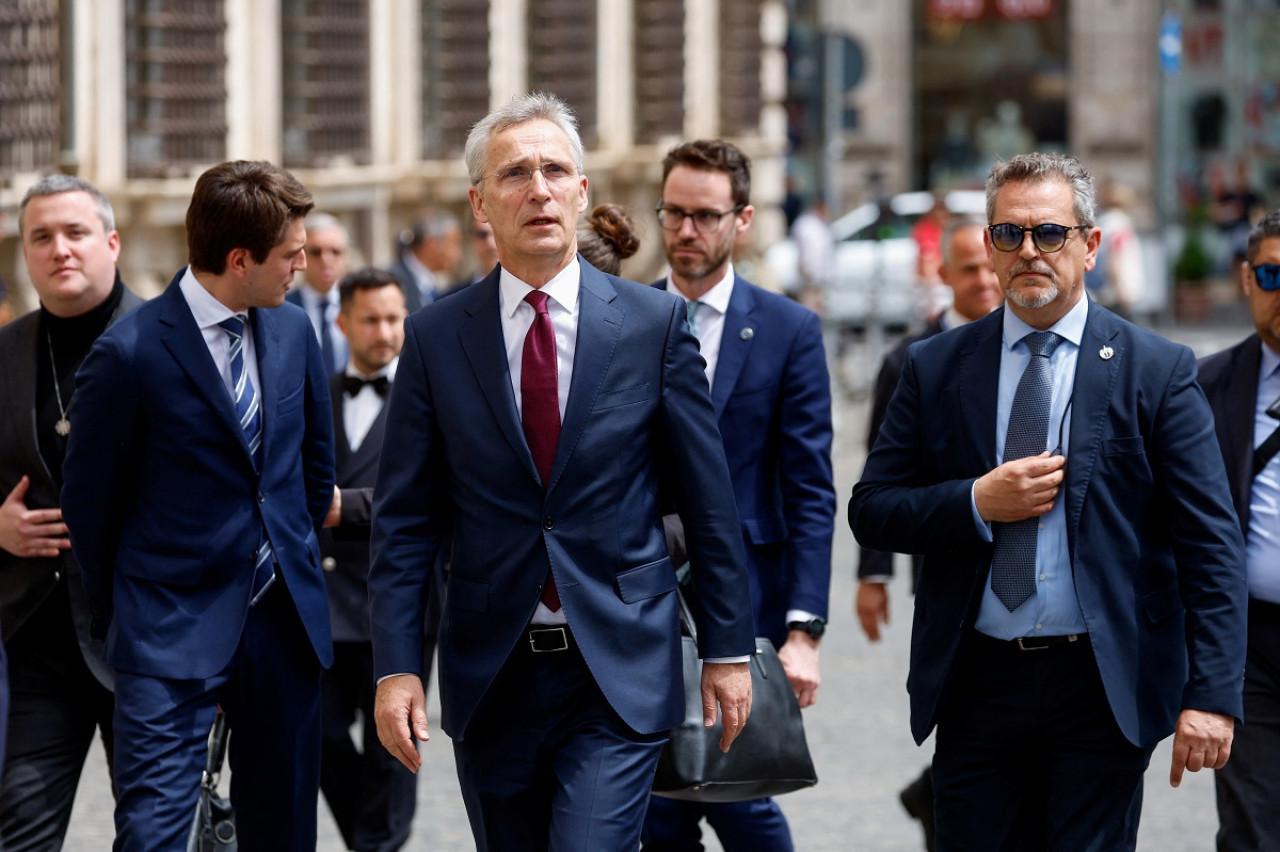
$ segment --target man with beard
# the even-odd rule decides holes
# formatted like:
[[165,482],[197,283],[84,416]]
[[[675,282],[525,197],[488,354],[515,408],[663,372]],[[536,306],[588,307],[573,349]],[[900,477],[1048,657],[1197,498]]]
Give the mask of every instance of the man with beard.
[[[698,337],[731,475],[747,562],[756,631],[777,645],[781,661],[802,708],[814,703],[820,683],[818,651],[827,616],[835,506],[830,450],[832,439],[830,388],[819,320],[811,311],[782,296],[765,291],[735,274],[731,258],[737,236],[749,228],[755,211],[750,202],[750,162],[740,149],[724,140],[699,140],[675,146],[664,159],[661,201],[657,212],[671,275],[656,284],[681,296],[692,332]],[[645,851],[684,849],[697,841],[704,817],[728,852],[751,849],[790,850],[794,847],[786,818],[772,798],[726,803],[702,804],[655,797],[651,800],[643,837]]]
[[1177,787],[1184,771],[1225,766],[1241,706],[1246,592],[1243,547],[1220,452],[1213,452],[1214,424],[1190,351],[1131,324],[1084,298],[1084,273],[1095,261],[1098,243],[1093,179],[1077,160],[1058,154],[1028,154],[995,164],[987,181],[988,247],[1006,296],[1006,308],[910,348],[897,391],[848,510],[859,543],[876,550],[924,554],[917,590],[909,680],[912,732],[919,743],[937,726],[933,775],[938,849],[1134,849],[1141,806],[1143,775],[1156,743],[1174,732],[1170,781]]

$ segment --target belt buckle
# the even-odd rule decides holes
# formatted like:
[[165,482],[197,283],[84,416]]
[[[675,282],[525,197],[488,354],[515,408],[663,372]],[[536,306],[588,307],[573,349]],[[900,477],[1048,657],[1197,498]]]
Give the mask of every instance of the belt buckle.
[[1026,644],[1023,640],[1027,637],[1017,637],[1016,643],[1020,651],[1031,651],[1046,650],[1049,646],[1045,644]]
[[[568,650],[569,646],[566,627],[549,627],[551,628],[531,629],[528,633],[528,640],[533,653],[553,653]],[[541,639],[545,638],[554,642],[554,637],[558,637],[559,643],[558,647],[539,647]]]

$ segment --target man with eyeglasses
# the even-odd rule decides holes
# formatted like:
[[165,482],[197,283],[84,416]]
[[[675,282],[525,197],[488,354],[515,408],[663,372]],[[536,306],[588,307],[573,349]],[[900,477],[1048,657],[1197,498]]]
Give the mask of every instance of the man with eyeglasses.
[[1280,210],[1272,211],[1251,227],[1244,260],[1238,268],[1256,331],[1238,344],[1200,361],[1200,381],[1215,415],[1217,437],[1227,469],[1229,486],[1245,539],[1249,598],[1244,693],[1245,724],[1236,731],[1232,761],[1215,776],[1219,825],[1217,844],[1219,850],[1253,850],[1280,849],[1280,813],[1272,795],[1280,779],[1280,670],[1280,564],[1280,442]]
[[588,202],[582,145],[572,111],[554,95],[532,94],[515,98],[474,125],[465,147],[473,215],[493,228],[500,264],[483,280],[411,316],[388,407],[385,443],[408,451],[382,455],[375,496],[370,585],[379,740],[413,772],[422,762],[412,739],[427,740],[421,653],[428,574],[442,545],[451,541],[451,566],[437,646],[443,729],[452,736],[462,794],[478,850],[635,850],[661,748],[685,714],[675,570],[663,536],[660,495],[673,495],[683,517],[694,577],[702,594],[693,608],[703,655],[702,701],[708,727],[723,717],[721,748],[727,750],[748,718],[752,688],[747,663],[754,647],[746,562],[715,413],[682,299],[598,271],[577,254],[576,225]]
[[988,247],[1007,300],[1003,310],[913,346],[849,509],[850,525],[863,547],[921,554],[909,679],[912,732],[919,743],[937,726],[933,771],[937,849],[1134,849],[1141,806],[1143,776],[1156,743],[1174,732],[1170,783],[1177,787],[1185,769],[1222,768],[1231,752],[1233,720],[1240,719],[1246,598],[1243,543],[1219,453],[1211,450],[1215,425],[1189,350],[1131,324],[1085,298],[1084,274],[1096,260],[1094,179],[1074,157],[1036,153],[995,164],[987,180]]
[[[749,202],[750,162],[740,149],[724,140],[698,140],[677,145],[664,157],[661,202],[656,209],[671,273],[655,285],[680,295],[701,350],[731,473],[751,586],[756,631],[774,643],[802,708],[814,703],[820,683],[818,651],[827,616],[835,506],[830,453],[832,437],[830,388],[819,318],[811,311],[782,296],[765,291],[736,275],[731,260],[736,237],[750,227],[754,209]],[[642,836],[646,852],[696,847],[703,817],[716,832],[724,850],[793,850],[790,827],[773,799],[705,804],[653,797]]]

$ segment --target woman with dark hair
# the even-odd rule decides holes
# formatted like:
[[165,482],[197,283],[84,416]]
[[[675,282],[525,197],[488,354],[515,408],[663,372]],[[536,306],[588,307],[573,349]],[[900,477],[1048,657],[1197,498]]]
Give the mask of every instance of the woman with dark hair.
[[635,254],[640,244],[635,222],[623,207],[615,204],[600,204],[589,215],[580,221],[577,230],[578,250],[595,268],[612,275],[618,275],[622,261]]

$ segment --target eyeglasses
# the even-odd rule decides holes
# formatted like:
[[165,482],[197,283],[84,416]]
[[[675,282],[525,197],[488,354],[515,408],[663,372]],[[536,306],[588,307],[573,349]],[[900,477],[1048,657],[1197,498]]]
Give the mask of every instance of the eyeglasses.
[[1027,232],[1031,233],[1034,246],[1042,253],[1054,253],[1063,249],[1071,231],[1076,230],[1088,231],[1090,227],[1085,225],[1068,226],[1046,223],[1027,228],[1010,223],[1001,223],[988,227],[992,245],[998,250],[1004,252],[1014,252],[1021,249]]
[[559,188],[571,182],[578,177],[577,173],[569,167],[562,164],[551,162],[536,168],[525,165],[512,165],[490,175],[503,190],[522,189],[531,182],[535,173],[540,173],[548,186]]
[[716,231],[724,217],[741,211],[746,205],[740,204],[727,211],[720,212],[709,210],[701,210],[689,212],[676,207],[670,207],[659,204],[656,209],[657,217],[661,227],[666,230],[677,231],[681,228],[686,218],[691,218],[697,231],[704,234],[709,234]]
[[1256,265],[1251,267],[1258,285],[1262,290],[1270,292],[1280,290],[1280,265],[1272,264],[1265,264],[1263,265]]

